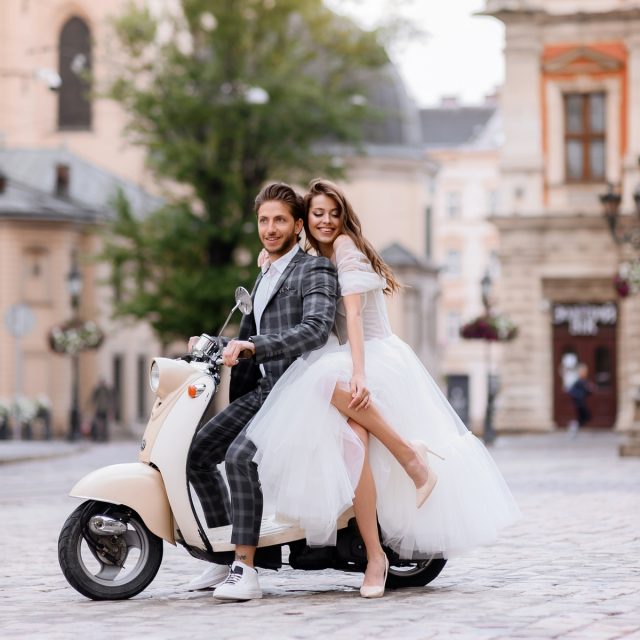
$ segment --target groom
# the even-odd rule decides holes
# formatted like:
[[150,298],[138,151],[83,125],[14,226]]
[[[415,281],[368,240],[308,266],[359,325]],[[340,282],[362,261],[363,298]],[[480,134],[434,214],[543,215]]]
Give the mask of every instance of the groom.
[[[236,545],[235,560],[230,568],[213,565],[191,583],[191,588],[205,588],[226,579],[214,592],[214,598],[228,600],[247,600],[263,596],[253,562],[260,531],[263,503],[256,465],[252,460],[257,448],[244,436],[245,428],[260,408],[276,382],[296,358],[325,344],[334,323],[338,287],[336,270],[328,259],[310,256],[300,249],[297,240],[303,226],[304,202],[291,187],[280,182],[265,186],[255,199],[259,237],[269,256],[270,268],[259,276],[254,289],[253,312],[243,317],[238,338],[229,342],[223,352],[224,365],[232,366],[230,396],[231,404],[206,424],[196,435],[191,447],[188,465],[191,481],[202,504],[208,528],[233,524],[231,542]],[[230,505],[225,485],[217,466],[224,459],[231,493]],[[250,360],[239,359],[250,352]]]

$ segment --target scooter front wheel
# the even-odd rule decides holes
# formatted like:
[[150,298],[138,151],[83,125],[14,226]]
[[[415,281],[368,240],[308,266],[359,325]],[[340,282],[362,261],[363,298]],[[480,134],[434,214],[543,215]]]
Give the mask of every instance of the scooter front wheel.
[[81,594],[93,600],[118,600],[130,598],[141,592],[152,582],[162,562],[163,550],[162,539],[150,532],[138,514],[126,507],[95,501],[87,501],[81,505],[68,517],[61,531],[58,543],[58,555],[61,568],[69,584]]

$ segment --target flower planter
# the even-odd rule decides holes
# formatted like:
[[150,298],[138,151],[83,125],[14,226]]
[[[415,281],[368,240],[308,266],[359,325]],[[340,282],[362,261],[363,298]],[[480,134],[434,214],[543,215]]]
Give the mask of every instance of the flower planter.
[[514,339],[517,335],[518,329],[510,319],[503,315],[492,315],[483,315],[464,325],[460,330],[460,335],[463,339],[472,340],[481,340],[495,342],[505,342]]

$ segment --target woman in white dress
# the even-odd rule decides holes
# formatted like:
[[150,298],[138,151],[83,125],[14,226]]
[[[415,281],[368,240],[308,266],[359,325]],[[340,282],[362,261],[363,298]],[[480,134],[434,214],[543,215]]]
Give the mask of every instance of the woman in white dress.
[[[480,441],[464,426],[414,352],[391,331],[383,295],[400,288],[391,271],[362,235],[360,222],[340,188],[326,180],[314,180],[306,197],[305,231],[308,243],[320,254],[330,258],[337,266],[341,294],[336,321],[337,337],[321,349],[297,360],[282,376],[249,427],[248,436],[257,446],[256,460],[265,499],[280,517],[297,522],[305,531],[309,545],[330,545],[335,539],[337,518],[352,505],[367,552],[368,563],[361,590],[363,597],[383,596],[388,563],[377,532],[379,523],[384,543],[406,558],[439,554],[445,558],[495,540],[498,530],[514,521],[520,513],[497,467]],[[427,457],[427,444],[444,459]]]

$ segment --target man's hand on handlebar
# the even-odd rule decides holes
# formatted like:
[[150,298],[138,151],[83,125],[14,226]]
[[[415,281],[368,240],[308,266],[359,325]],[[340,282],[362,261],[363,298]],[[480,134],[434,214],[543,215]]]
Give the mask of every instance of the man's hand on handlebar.
[[255,346],[252,342],[241,340],[231,340],[223,350],[222,355],[223,364],[230,367],[237,365],[240,359],[249,358],[255,354]]

